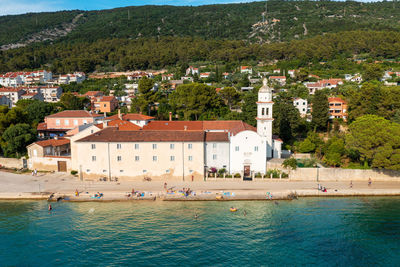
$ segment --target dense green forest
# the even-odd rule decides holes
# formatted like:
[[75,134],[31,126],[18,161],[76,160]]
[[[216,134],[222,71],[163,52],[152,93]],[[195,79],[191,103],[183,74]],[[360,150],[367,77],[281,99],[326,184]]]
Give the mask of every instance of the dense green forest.
[[72,71],[82,71],[89,72],[97,70],[124,70],[158,68],[179,64],[184,65],[191,62],[206,61],[217,62],[255,62],[275,59],[287,61],[292,61],[292,67],[300,67],[305,66],[312,62],[324,61],[337,58],[348,58],[356,54],[378,59],[383,58],[396,59],[400,57],[400,33],[395,32],[355,31],[323,35],[303,40],[294,40],[289,42],[265,44],[249,44],[243,41],[233,40],[208,40],[192,38],[179,38],[169,37],[131,40],[125,39],[111,39],[94,42],[80,42],[71,44],[59,43],[51,45],[33,45],[23,48],[0,51],[0,72],[40,68],[50,69],[56,73],[64,73]]
[[76,22],[76,27],[66,36],[58,40],[64,42],[89,42],[111,38],[124,38],[135,39],[145,37],[195,37],[205,39],[219,39],[242,40],[255,42],[288,41],[295,39],[302,39],[328,33],[359,30],[382,30],[399,31],[400,5],[397,1],[366,3],[351,1],[342,2],[330,1],[275,1],[262,1],[249,3],[197,6],[136,6],[97,11],[69,11],[38,13],[32,13],[21,15],[0,16],[0,46],[12,43],[23,42],[28,39],[30,35],[59,27],[64,24],[71,23],[78,14],[82,14]]

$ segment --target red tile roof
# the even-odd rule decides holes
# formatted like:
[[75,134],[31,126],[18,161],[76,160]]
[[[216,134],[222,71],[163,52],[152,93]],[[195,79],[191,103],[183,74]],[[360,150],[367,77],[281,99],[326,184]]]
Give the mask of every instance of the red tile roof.
[[99,94],[103,95],[103,92],[101,91],[89,91],[87,92],[83,95],[88,96],[90,97],[91,96],[97,96]]
[[117,128],[121,131],[130,131],[141,130],[141,127],[130,122],[125,120],[115,119],[117,120],[113,120],[109,122],[108,121],[108,126],[110,126],[119,127]]
[[36,144],[43,147],[53,146],[54,147],[65,145],[70,143],[70,141],[69,139],[61,138],[59,139],[50,139],[42,141],[35,142],[34,144]]
[[229,132],[235,135],[240,132],[245,130],[256,131],[256,128],[251,126],[247,124],[242,121],[152,121],[147,125],[143,127],[143,130],[153,130],[176,131],[182,130],[193,131],[210,131],[214,130],[225,131]]
[[90,117],[102,117],[103,115],[89,112],[84,110],[66,110],[61,112],[47,116],[49,118],[67,118],[69,117],[74,118],[78,118],[83,117],[81,118]]
[[100,98],[97,102],[110,102],[116,100],[118,100],[113,96],[104,96]]
[[[137,121],[144,120],[152,120],[155,118],[150,116],[134,113],[129,113],[127,114],[121,114],[123,120],[133,120]],[[114,115],[106,118],[108,120],[114,120],[119,119],[117,114]]]
[[329,103],[338,102],[343,103],[347,103],[346,101],[341,98],[337,97],[329,97],[328,100]]
[[120,131],[115,127],[108,127],[103,130],[81,139],[76,142],[204,142],[206,133],[203,131],[137,131]]

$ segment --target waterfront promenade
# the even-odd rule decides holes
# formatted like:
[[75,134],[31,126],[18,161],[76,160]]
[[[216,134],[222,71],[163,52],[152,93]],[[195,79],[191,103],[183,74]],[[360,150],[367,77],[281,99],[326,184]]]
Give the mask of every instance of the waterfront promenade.
[[[168,182],[167,187],[172,189],[175,193],[166,194],[164,187],[164,182],[159,181],[143,182],[104,182],[80,181],[75,177],[68,174],[56,173],[39,173],[36,177],[29,174],[16,174],[5,172],[0,172],[0,199],[47,199],[51,193],[67,197],[73,201],[79,201],[100,200],[92,198],[93,194],[100,192],[104,194],[103,201],[151,199],[174,200],[216,200],[216,196],[221,196],[225,200],[259,200],[266,199],[268,191],[276,199],[285,199],[290,195],[295,194],[300,197],[305,196],[345,196],[400,195],[400,181],[389,181],[381,182],[373,181],[370,187],[366,181],[354,181],[351,189],[349,182],[321,182],[321,185],[327,188],[327,193],[317,190],[318,181],[298,181],[278,180],[250,181],[236,181],[222,180],[202,182]],[[184,188],[189,188],[196,193],[186,197],[178,191]],[[126,197],[133,190],[144,193],[144,197]],[[74,193],[76,189],[80,192],[80,197],[75,197]]]

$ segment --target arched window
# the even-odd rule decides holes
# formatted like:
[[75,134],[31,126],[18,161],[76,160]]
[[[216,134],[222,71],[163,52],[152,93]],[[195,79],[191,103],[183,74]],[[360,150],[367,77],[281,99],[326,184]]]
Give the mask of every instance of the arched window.
[[262,108],[262,115],[265,115],[265,108]]

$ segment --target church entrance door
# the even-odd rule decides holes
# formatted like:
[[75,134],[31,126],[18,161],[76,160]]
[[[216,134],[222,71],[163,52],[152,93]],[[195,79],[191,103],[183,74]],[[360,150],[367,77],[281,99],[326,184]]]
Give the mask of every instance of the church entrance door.
[[250,165],[245,165],[244,168],[244,178],[248,178],[252,176],[251,175]]

